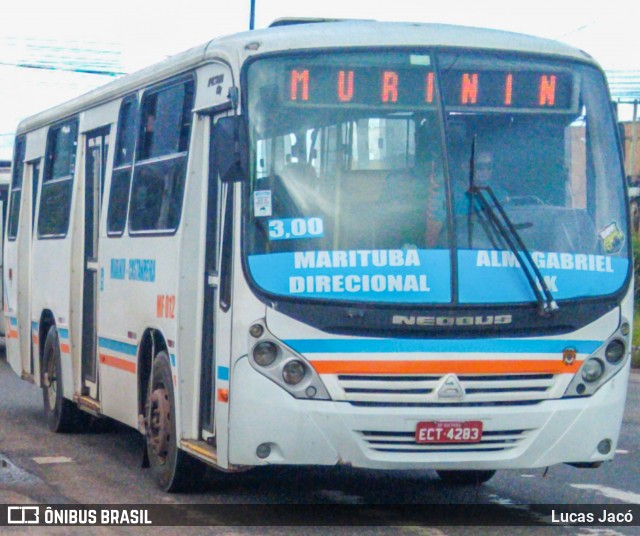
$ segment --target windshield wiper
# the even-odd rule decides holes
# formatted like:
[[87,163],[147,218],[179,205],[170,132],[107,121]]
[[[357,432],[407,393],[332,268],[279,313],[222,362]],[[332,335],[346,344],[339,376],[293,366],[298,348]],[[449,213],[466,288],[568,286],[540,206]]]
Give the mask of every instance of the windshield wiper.
[[478,199],[482,209],[488,216],[488,220],[499,233],[515,256],[538,302],[538,311],[541,316],[548,316],[559,309],[558,305],[553,296],[543,276],[534,261],[529,250],[525,245],[520,235],[490,186],[478,186],[474,185],[475,171],[475,150],[476,140],[475,135],[472,146],[470,173],[470,184],[468,192],[471,196],[470,213],[473,209],[473,199]]

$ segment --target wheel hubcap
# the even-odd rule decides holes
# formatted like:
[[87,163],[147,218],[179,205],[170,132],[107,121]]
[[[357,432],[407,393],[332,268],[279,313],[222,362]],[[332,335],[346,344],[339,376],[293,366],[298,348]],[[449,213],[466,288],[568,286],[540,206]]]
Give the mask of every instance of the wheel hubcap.
[[47,395],[49,406],[52,410],[56,407],[57,391],[57,385],[56,366],[55,361],[52,357],[48,362],[47,372],[45,373],[44,382],[47,389]]
[[150,402],[149,435],[148,440],[151,447],[157,458],[163,463],[166,461],[171,440],[171,413],[167,390],[163,386],[159,386],[151,393]]

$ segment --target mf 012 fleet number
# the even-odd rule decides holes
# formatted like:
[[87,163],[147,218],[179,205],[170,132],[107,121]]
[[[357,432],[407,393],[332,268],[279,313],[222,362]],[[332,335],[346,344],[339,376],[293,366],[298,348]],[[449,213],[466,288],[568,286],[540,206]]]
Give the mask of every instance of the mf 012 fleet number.
[[481,441],[482,437],[482,421],[429,421],[427,422],[418,422],[416,429],[416,443],[477,443]]

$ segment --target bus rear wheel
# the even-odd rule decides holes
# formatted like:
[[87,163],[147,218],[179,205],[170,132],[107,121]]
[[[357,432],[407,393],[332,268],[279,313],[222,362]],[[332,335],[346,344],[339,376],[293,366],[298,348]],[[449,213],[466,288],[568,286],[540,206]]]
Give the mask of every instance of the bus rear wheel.
[[196,460],[178,448],[175,414],[175,397],[172,372],[168,354],[165,351],[158,353],[153,363],[146,405],[146,445],[149,462],[156,483],[163,490],[169,492],[184,492],[193,489],[196,479],[202,476],[203,470],[198,470],[200,463]]
[[492,478],[496,472],[495,470],[439,470],[437,473],[440,479],[447,485],[479,485],[483,484]]
[[67,433],[77,431],[86,423],[85,414],[73,403],[63,397],[62,366],[57,328],[53,325],[49,330],[46,337],[43,352],[43,372],[42,383],[44,412],[48,427],[53,433]]

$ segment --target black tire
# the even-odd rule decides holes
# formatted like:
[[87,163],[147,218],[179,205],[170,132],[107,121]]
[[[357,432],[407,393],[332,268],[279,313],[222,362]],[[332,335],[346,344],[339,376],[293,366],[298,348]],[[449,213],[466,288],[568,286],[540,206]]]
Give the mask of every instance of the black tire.
[[480,485],[485,483],[495,475],[496,471],[494,470],[443,470],[441,471],[436,471],[439,477],[446,485]]
[[177,437],[175,416],[175,399],[172,373],[169,358],[166,352],[162,351],[156,357],[153,363],[145,409],[146,421],[146,447],[149,464],[158,487],[167,492],[187,492],[195,488],[198,480],[204,475],[201,462],[193,458],[177,447]]
[[49,330],[46,337],[43,352],[42,383],[44,412],[48,427],[54,433],[68,433],[77,431],[83,428],[87,420],[86,415],[71,401],[63,397],[62,386],[62,369],[58,333],[54,325]]

